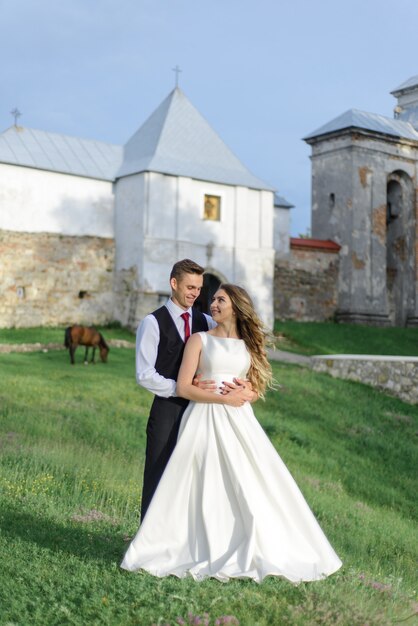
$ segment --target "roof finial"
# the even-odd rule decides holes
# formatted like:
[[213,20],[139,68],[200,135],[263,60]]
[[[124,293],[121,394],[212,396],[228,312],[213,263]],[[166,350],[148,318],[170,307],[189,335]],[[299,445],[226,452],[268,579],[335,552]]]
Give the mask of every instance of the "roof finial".
[[16,107],[10,112],[14,117],[14,126],[17,127],[17,122],[18,118],[22,115],[18,108]]
[[175,84],[176,89],[178,87],[179,73],[183,72],[182,71],[178,66],[177,64],[176,67],[171,69],[176,73]]

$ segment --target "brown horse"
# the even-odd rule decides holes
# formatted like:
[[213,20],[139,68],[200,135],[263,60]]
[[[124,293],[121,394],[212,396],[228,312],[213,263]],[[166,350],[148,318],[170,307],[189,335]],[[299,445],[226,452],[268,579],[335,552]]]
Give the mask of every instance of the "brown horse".
[[106,364],[109,348],[103,336],[93,327],[86,327],[78,325],[69,326],[65,331],[65,339],[64,343],[65,347],[69,349],[71,364],[74,364],[74,355],[78,345],[82,345],[86,347],[84,359],[84,363],[88,364],[88,353],[89,347],[93,347],[91,362],[95,363],[95,351],[98,346],[99,347],[101,360]]

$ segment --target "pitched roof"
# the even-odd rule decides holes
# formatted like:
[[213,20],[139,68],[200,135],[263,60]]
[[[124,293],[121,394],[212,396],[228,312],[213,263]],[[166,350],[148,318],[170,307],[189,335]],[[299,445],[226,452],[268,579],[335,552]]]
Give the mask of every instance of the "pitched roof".
[[396,96],[400,92],[418,87],[418,75],[417,75],[410,78],[395,89],[390,92],[392,94]]
[[229,149],[190,102],[180,89],[175,88],[127,143],[124,147],[112,144],[17,126],[13,126],[0,134],[0,163],[12,164],[103,180],[113,181],[117,178],[140,172],[150,171],[234,185],[274,191],[274,188],[252,174]]
[[191,103],[180,89],[176,87],[125,145],[123,163],[117,174],[117,178],[145,171],[157,172],[234,185],[240,185],[257,189],[274,190],[271,186],[252,174],[230,150]]
[[10,164],[98,179],[112,181],[122,161],[123,147],[94,140],[89,140],[17,126],[13,126],[0,134],[0,162]]
[[403,121],[390,118],[380,115],[366,112],[355,109],[350,109],[337,117],[315,131],[304,137],[305,142],[309,140],[327,134],[341,130],[351,128],[365,129],[383,134],[410,139],[418,141],[418,133],[410,123]]
[[287,209],[294,208],[295,205],[294,205],[290,203],[282,196],[276,193],[274,195],[274,206]]
[[307,249],[314,250],[321,250],[325,252],[338,252],[341,248],[341,246],[335,242],[331,240],[325,240],[305,238],[290,238],[290,244],[291,248]]

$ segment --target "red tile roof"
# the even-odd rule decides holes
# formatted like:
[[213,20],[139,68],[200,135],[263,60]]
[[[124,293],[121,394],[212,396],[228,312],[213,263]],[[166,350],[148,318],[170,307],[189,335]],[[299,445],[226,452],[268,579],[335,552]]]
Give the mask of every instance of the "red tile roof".
[[338,252],[342,246],[330,240],[325,240],[306,238],[290,238],[290,244],[291,248],[306,249],[322,251],[329,252]]

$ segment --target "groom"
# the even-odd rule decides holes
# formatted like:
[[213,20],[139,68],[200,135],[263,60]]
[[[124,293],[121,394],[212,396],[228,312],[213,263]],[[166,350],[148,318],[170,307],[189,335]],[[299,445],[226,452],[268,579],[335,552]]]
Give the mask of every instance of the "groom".
[[[216,326],[212,318],[192,308],[202,288],[204,268],[189,259],[184,259],[174,264],[170,275],[171,297],[166,304],[145,317],[138,328],[136,340],[136,379],[138,384],[155,394],[147,426],[147,438],[141,513],[142,521],[167,463],[175,446],[181,419],[188,401],[176,396],[176,380],[181,363],[185,344],[191,333],[208,330]],[[199,386],[208,389],[216,389],[212,381],[196,381]]]

